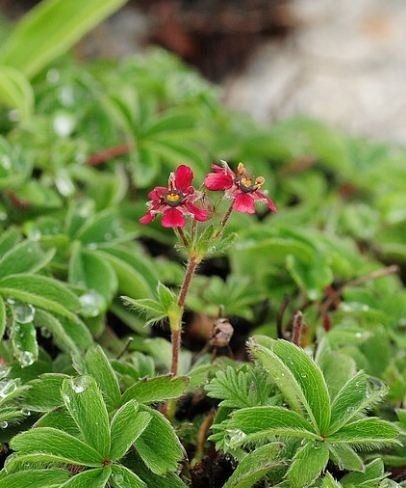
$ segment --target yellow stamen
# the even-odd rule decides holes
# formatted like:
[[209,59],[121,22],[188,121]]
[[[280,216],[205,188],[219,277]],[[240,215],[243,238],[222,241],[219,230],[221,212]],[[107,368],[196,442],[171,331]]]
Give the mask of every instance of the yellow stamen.
[[246,174],[246,172],[244,164],[240,162],[237,167],[237,173],[240,174]]
[[257,177],[255,181],[255,185],[259,188],[265,183],[265,178],[261,176],[262,177]]
[[245,177],[242,177],[240,181],[243,186],[247,187],[251,187],[253,183],[252,179],[248,177],[244,176]]
[[168,201],[173,203],[179,201],[180,197],[179,194],[175,193],[170,193],[166,195],[167,202]]

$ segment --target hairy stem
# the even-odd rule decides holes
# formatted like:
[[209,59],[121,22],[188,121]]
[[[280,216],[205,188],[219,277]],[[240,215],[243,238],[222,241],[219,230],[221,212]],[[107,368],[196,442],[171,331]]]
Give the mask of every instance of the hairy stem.
[[189,259],[177,301],[179,312],[171,324],[172,359],[171,372],[174,376],[178,374],[179,360],[181,345],[181,326],[185,302],[190,285],[198,263],[198,260],[192,256]]

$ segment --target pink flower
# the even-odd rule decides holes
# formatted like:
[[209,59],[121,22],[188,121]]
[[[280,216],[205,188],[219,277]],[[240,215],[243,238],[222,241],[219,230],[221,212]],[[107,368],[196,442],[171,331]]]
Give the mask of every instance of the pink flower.
[[200,193],[196,191],[192,185],[193,175],[192,169],[185,165],[181,165],[176,168],[175,172],[171,173],[168,182],[168,187],[155,187],[149,194],[148,210],[144,216],[139,219],[139,223],[148,224],[152,222],[156,216],[162,214],[162,218],[161,223],[163,227],[171,228],[184,227],[186,223],[185,216],[189,215],[194,219],[198,221],[205,221],[208,217],[208,211],[195,205],[196,200],[200,198]]
[[265,181],[263,177],[258,177],[254,179],[246,170],[243,164],[239,162],[236,173],[231,170],[227,163],[224,162],[222,166],[215,164],[212,165],[213,172],[209,173],[205,179],[205,185],[208,190],[215,191],[225,191],[227,197],[233,199],[233,209],[238,212],[247,213],[251,214],[255,213],[255,202],[259,201],[267,204],[268,208],[273,212],[277,211],[276,205],[265,193],[260,190]]

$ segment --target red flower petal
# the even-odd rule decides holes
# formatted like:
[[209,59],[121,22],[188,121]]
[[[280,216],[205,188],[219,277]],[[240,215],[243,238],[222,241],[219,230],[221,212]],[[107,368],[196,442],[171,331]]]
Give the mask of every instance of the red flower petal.
[[190,202],[186,202],[184,206],[185,206],[188,211],[192,214],[194,219],[201,222],[206,221],[208,217],[208,213],[207,210],[200,208],[192,203]]
[[185,219],[183,213],[179,210],[175,208],[169,208],[165,210],[164,209],[163,216],[161,222],[162,226],[168,228],[180,227],[184,227],[185,225]]
[[276,205],[271,198],[269,198],[266,194],[261,191],[258,190],[253,193],[253,195],[256,201],[260,201],[267,204],[268,209],[273,213],[277,212],[277,208]]
[[181,190],[184,194],[188,192],[193,180],[193,173],[190,167],[183,165],[179,165],[175,171],[175,177],[174,175],[176,189]]
[[154,219],[154,214],[153,216],[152,212],[148,211],[145,215],[140,218],[139,221],[142,224],[147,224],[151,223]]
[[160,199],[168,190],[166,187],[158,186],[149,192],[148,197],[151,200],[160,200]]
[[252,194],[247,193],[239,192],[235,197],[233,205],[233,209],[238,212],[251,214],[255,213],[255,202],[253,197]]
[[222,167],[222,171],[220,172],[209,173],[206,177],[204,183],[207,189],[213,191],[223,191],[228,189],[232,187],[234,180],[232,174],[225,171]]

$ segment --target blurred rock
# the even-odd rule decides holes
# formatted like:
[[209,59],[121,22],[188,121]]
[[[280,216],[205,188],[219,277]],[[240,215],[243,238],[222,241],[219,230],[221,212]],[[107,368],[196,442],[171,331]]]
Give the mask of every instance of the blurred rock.
[[290,8],[300,24],[290,36],[279,41],[270,40],[260,48],[243,74],[229,79],[225,86],[225,99],[229,106],[249,113],[262,122],[297,114],[305,114],[316,117],[353,132],[406,143],[406,127],[404,120],[406,113],[406,28],[406,2],[399,0],[384,2],[380,0],[340,0],[294,0]]

